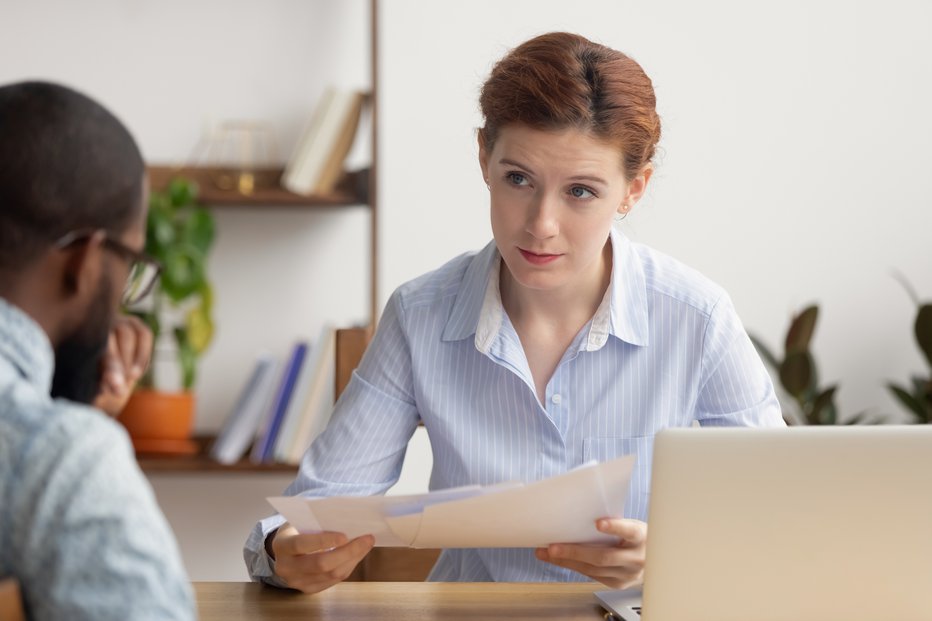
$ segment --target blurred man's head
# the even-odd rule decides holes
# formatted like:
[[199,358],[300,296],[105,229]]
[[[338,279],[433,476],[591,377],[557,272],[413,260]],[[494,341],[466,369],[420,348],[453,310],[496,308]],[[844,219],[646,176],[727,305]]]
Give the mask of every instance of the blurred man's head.
[[144,162],[135,141],[119,120],[92,99],[63,86],[39,82],[25,82],[0,87],[0,295],[29,313],[47,332],[56,354],[52,395],[90,403],[99,388],[101,359],[106,347],[109,330],[133,265],[134,255],[145,246],[146,179]]

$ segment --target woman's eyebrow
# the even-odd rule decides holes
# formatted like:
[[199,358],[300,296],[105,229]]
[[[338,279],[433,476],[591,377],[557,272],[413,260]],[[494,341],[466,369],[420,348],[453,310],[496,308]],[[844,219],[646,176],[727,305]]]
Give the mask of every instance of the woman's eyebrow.
[[581,175],[577,176],[570,177],[571,180],[587,181],[591,181],[603,185],[608,185],[606,181],[600,177],[588,175]]
[[[577,181],[588,181],[600,184],[604,186],[609,184],[602,178],[592,175],[577,175],[569,178],[570,180]],[[534,171],[527,166],[514,160],[506,158],[499,159],[499,164],[509,166],[520,168],[532,175],[535,175]]]
[[504,158],[499,161],[499,164],[506,165],[514,166],[522,169],[533,175],[534,173],[530,168],[516,161]]

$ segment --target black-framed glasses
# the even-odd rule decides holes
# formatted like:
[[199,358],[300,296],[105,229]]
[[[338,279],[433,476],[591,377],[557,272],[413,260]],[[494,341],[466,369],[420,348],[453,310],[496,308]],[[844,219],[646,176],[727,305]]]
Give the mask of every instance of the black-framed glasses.
[[[114,239],[106,231],[100,230],[104,235],[103,246],[118,255],[130,264],[130,271],[123,291],[122,302],[123,306],[132,306],[143,300],[152,290],[162,270],[162,265],[158,260],[142,252],[137,251]],[[65,248],[74,244],[86,241],[98,232],[97,230],[81,230],[67,233],[56,241],[54,245],[58,248]]]

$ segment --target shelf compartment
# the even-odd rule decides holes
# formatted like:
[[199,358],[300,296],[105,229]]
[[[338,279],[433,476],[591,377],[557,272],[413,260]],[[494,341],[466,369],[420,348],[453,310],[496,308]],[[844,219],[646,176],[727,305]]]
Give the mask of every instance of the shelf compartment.
[[229,169],[214,167],[178,167],[154,165],[148,167],[151,188],[159,190],[164,189],[173,177],[182,176],[197,183],[199,187],[199,201],[208,207],[253,207],[258,206],[279,207],[314,208],[337,207],[368,204],[366,195],[368,170],[345,174],[335,191],[326,195],[301,195],[293,193],[281,187],[282,168],[256,169],[253,173],[255,181],[253,192],[244,194],[235,189],[222,189],[217,186],[217,180],[224,176],[232,178]]
[[192,439],[199,445],[198,453],[191,455],[173,455],[137,454],[137,460],[143,472],[147,474],[159,474],[176,473],[180,474],[221,473],[235,474],[240,473],[270,473],[295,474],[298,469],[297,465],[276,463],[272,464],[255,464],[247,459],[243,459],[231,465],[225,465],[215,461],[208,455],[209,448],[215,437],[211,436],[200,436]]

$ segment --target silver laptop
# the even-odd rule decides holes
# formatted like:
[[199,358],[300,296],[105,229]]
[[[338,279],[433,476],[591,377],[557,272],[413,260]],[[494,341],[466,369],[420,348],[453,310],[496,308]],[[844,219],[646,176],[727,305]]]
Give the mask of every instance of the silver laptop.
[[608,590],[596,594],[603,606],[625,621],[733,621],[932,620],[932,426],[909,426],[845,426],[774,429],[678,429],[661,431],[655,440],[644,592]]

